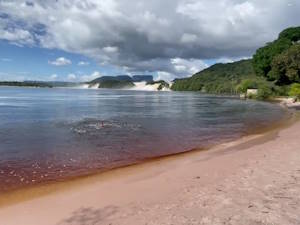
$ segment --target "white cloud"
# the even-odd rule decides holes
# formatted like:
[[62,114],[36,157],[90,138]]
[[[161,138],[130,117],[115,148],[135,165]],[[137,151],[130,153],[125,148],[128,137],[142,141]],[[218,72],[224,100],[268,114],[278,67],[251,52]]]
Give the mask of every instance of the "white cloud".
[[156,80],[163,80],[171,82],[172,81],[176,78],[175,75],[165,71],[158,71],[157,74]]
[[197,35],[193,34],[184,33],[181,38],[181,42],[184,43],[195,43],[197,40]]
[[84,61],[80,61],[79,63],[78,61],[78,66],[87,66],[91,63]]
[[[291,26],[300,26],[300,2],[295,0],[263,0],[163,0],[142,0],[123,1],[119,0],[61,0],[57,1],[49,0],[31,0],[29,4],[24,3],[24,0],[12,0],[10,1],[0,1],[1,14],[6,15],[0,18],[0,38],[14,44],[36,46],[44,48],[58,49],[87,56],[97,61],[101,65],[114,66],[118,69],[127,68],[126,72],[153,72],[162,71],[179,76],[202,68],[200,60],[224,58],[236,58],[244,56],[251,56],[257,48],[274,39],[282,29]],[[172,64],[173,58],[180,58],[191,62],[187,63]],[[54,65],[63,63],[54,61]]]
[[174,67],[175,71],[178,71],[176,72],[186,75],[184,76],[191,75],[192,75],[208,67],[208,63],[207,65],[203,60],[195,59],[189,59],[177,58],[173,58],[172,60],[171,58],[171,63]]
[[50,80],[54,81],[55,80],[59,77],[58,76],[57,74],[53,74],[50,76]]
[[77,78],[78,77],[74,74],[69,74],[67,77],[68,80],[71,81],[75,81]]
[[80,81],[82,82],[86,82],[91,81],[97,78],[103,76],[99,73],[101,72],[96,71],[91,74],[89,75],[83,75],[80,77]]
[[57,58],[57,59],[53,61],[49,61],[48,63],[52,65],[59,66],[64,66],[72,64],[71,60],[67,59],[63,57],[61,57]]
[[0,39],[8,40],[9,41],[14,44],[21,46],[27,44],[27,45],[31,45],[34,44],[34,39],[32,35],[29,31],[21,29],[12,29],[6,30],[2,28],[0,23]]
[[118,51],[118,47],[114,46],[107,46],[103,48],[103,51],[107,53],[117,53]]

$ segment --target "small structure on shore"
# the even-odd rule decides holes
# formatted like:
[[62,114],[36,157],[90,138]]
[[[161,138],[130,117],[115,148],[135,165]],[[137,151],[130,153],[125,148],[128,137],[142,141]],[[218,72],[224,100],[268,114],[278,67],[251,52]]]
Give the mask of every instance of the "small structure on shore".
[[246,95],[249,96],[254,96],[252,95],[256,96],[258,93],[258,89],[247,89],[247,91]]
[[246,93],[241,94],[240,97],[240,98],[244,99],[251,98],[255,97],[254,98],[258,95],[258,89],[247,89]]

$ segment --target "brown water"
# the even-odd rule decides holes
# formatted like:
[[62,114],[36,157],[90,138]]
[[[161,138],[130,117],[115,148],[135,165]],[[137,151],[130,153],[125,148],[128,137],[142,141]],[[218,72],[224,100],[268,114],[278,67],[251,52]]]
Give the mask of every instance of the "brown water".
[[161,156],[183,152],[196,148],[201,148],[240,137],[252,130],[264,128],[284,117],[284,111],[276,105],[268,103],[253,101],[245,101],[235,98],[211,96],[195,93],[118,91],[113,90],[45,89],[15,88],[0,88],[0,192],[8,191],[31,185],[68,179],[135,163]]

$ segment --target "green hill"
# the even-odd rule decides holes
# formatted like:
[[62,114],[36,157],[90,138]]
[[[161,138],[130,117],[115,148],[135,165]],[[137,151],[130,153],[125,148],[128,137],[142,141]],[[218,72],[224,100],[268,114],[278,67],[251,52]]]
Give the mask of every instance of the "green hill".
[[179,91],[203,91],[203,92],[220,94],[229,93],[235,94],[237,89],[236,87],[245,79],[255,79],[256,77],[252,64],[252,60],[243,60],[238,62],[223,64],[216,64],[196,74],[191,77],[182,79],[176,79],[172,86],[172,90]]
[[264,47],[259,48],[254,55],[252,59],[225,64],[216,64],[188,78],[180,79],[175,80],[171,90],[177,91],[202,91],[207,93],[224,94],[237,94],[247,92],[247,89],[252,88],[258,89],[258,93],[257,97],[263,99],[279,95],[288,95],[291,85],[300,83],[300,27],[292,27],[286,29],[280,33],[277,39],[272,42],[267,43]]

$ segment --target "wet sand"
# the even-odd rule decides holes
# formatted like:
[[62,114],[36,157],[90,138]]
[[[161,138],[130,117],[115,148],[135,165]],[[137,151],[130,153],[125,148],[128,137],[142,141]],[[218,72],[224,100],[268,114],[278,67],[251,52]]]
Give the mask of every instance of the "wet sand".
[[199,151],[154,161],[139,165],[115,170],[98,176],[94,176],[83,179],[21,191],[0,197],[1,206],[0,211],[1,224],[8,225],[58,225],[139,224],[264,224],[300,224],[300,122],[295,122],[290,126],[257,135],[248,136],[237,141],[220,145],[215,147],[209,151]]

